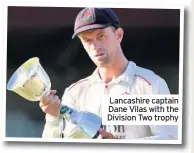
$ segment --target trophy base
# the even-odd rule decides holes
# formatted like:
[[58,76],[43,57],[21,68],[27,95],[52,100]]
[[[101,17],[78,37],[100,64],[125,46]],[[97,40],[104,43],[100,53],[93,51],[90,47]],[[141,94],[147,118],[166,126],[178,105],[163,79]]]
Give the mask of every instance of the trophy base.
[[98,116],[94,114],[89,112],[85,112],[83,117],[81,121],[78,124],[79,127],[91,138],[95,138],[99,136],[99,132],[98,131],[102,126],[102,122],[101,117]]
[[[97,139],[100,135],[100,134],[97,130],[96,135],[95,133],[93,137],[87,133],[81,128],[78,126],[74,128],[67,137],[71,138],[72,140],[72,138],[81,139]],[[102,125],[99,127],[102,128]]]
[[[96,135],[91,139],[95,139],[99,137],[98,136],[101,134],[97,131]],[[100,129],[101,128],[103,127],[101,123]]]
[[78,112],[75,110],[65,105],[64,104],[60,112],[65,119],[69,122],[69,121],[76,126],[78,127],[71,131],[72,133],[70,137],[73,138],[88,138],[93,139],[97,138],[100,134],[98,131],[101,127],[102,129],[102,121],[101,117],[95,114],[88,112]]

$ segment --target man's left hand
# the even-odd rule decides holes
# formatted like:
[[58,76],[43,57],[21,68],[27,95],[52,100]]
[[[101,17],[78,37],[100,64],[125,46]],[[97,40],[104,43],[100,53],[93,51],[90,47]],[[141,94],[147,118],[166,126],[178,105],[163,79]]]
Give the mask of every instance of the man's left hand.
[[106,131],[101,128],[98,130],[101,135],[102,135],[103,139],[119,139],[110,133]]

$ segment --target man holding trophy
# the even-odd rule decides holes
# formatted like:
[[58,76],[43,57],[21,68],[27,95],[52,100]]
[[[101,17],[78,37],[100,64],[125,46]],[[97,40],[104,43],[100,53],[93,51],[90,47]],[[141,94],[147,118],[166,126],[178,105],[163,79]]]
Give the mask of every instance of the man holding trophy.
[[[157,125],[153,126],[145,125],[118,125],[113,126],[101,125],[101,100],[104,95],[111,94],[127,94],[131,95],[138,94],[170,94],[168,87],[164,79],[163,79],[150,70],[139,67],[133,62],[127,60],[122,51],[121,42],[124,35],[124,31],[120,26],[120,22],[117,16],[113,10],[108,8],[85,8],[79,12],[76,18],[74,26],[74,33],[72,38],[78,37],[82,43],[84,48],[93,62],[97,67],[95,71],[89,76],[71,85],[70,87],[66,88],[63,96],[61,100],[58,98],[56,90],[48,90],[50,87],[49,78],[45,81],[41,87],[37,86],[31,88],[32,84],[40,84],[36,76],[39,78],[46,75],[44,71],[41,68],[41,74],[36,74],[29,64],[24,64],[24,69],[29,71],[30,77],[30,82],[25,83],[23,82],[21,89],[16,91],[31,101],[35,100],[22,91],[29,89],[28,93],[34,94],[37,98],[39,93],[32,93],[31,91],[41,89],[44,96],[39,96],[40,103],[39,104],[41,109],[46,115],[46,121],[43,132],[42,137],[47,138],[86,138],[109,139],[152,139],[161,140],[178,139],[178,127],[171,125]],[[13,88],[13,78],[8,88],[12,90]],[[37,58],[35,61],[30,61],[37,63]],[[49,84],[49,88],[44,84]],[[24,80],[21,76],[20,80]]]
[[[42,137],[58,137],[58,130],[60,122],[60,110],[63,104],[67,105],[78,110],[91,112],[100,116],[101,112],[100,97],[106,94],[120,94],[124,93],[129,94],[170,94],[169,90],[165,81],[151,71],[137,66],[134,62],[128,61],[124,55],[120,44],[124,36],[124,32],[120,25],[119,19],[112,9],[105,8],[86,8],[78,13],[75,21],[73,38],[78,36],[90,58],[95,64],[97,68],[91,76],[81,80],[67,88],[62,99],[62,104],[57,96],[53,95],[57,92],[55,90],[51,91],[50,95],[40,102],[40,106],[46,114],[46,122]],[[104,129],[101,128],[98,130],[100,134],[98,138],[112,139],[116,138],[129,139],[168,139],[172,138],[177,139],[178,130],[177,126],[145,126],[137,125],[131,126],[104,126]],[[75,132],[79,133],[79,128],[74,124],[66,122],[64,129],[64,137],[76,137]],[[79,134],[76,135],[79,139]]]

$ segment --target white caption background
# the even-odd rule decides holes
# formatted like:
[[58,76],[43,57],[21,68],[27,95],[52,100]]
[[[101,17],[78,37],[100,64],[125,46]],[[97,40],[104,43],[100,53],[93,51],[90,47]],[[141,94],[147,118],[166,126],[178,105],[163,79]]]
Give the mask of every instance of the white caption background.
[[176,125],[180,123],[181,123],[182,113],[182,100],[180,96],[178,95],[145,95],[147,96],[141,95],[120,95],[116,96],[104,96],[101,102],[102,110],[102,124],[105,125]]

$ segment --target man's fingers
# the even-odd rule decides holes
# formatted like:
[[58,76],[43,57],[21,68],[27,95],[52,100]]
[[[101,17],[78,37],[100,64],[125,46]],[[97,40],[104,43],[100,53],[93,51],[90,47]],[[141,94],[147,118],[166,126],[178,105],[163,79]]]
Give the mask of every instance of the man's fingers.
[[47,98],[42,99],[39,105],[40,105],[40,107],[44,106],[52,102],[52,100],[54,97],[54,95],[50,95],[46,97]]
[[54,90],[50,90],[50,92],[49,96],[45,97],[44,97],[40,100],[42,104],[43,103],[46,104],[48,100],[48,97],[51,95],[57,94],[55,93],[58,91]]
[[56,90],[50,90],[50,94],[47,96],[41,99],[39,105],[43,112],[47,114],[50,114],[52,116],[59,117],[60,115],[60,110],[62,106],[61,102],[58,96],[54,94],[58,93],[57,92]]
[[41,101],[39,104],[40,108],[41,107],[48,105],[49,102],[47,101],[48,102],[44,101],[46,102]]
[[101,128],[100,127],[99,132],[104,138],[113,138],[114,136]]
[[54,93],[55,95],[57,91],[55,90],[50,90],[50,94],[54,95]]

